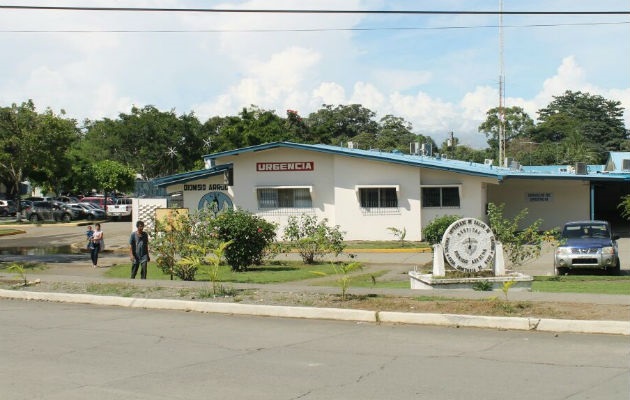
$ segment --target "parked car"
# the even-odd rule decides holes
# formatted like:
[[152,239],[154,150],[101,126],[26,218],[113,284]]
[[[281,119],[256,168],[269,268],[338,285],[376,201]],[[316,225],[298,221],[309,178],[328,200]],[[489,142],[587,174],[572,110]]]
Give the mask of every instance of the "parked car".
[[0,216],[4,217],[16,215],[16,209],[15,202],[12,200],[0,200]]
[[58,196],[60,197],[56,197],[55,200],[58,201],[65,203],[78,203],[79,201],[80,200],[76,197],[70,196]]
[[72,220],[73,216],[73,212],[62,207],[50,201],[34,201],[31,205],[23,209],[24,218],[32,222],[45,221],[61,221],[68,222]]
[[105,219],[105,212],[97,206],[90,203],[69,203],[68,206],[80,213],[78,219],[98,220]]
[[26,198],[23,200],[34,201],[52,201],[53,199],[52,197],[44,196],[31,196]]
[[588,221],[575,221],[566,223],[563,228],[561,236],[561,243],[555,251],[554,268],[557,275],[565,274],[572,270],[585,269],[599,269],[615,275],[620,274],[620,262],[617,241],[620,236],[612,234],[610,224],[606,221],[590,220]]
[[20,200],[20,209],[22,213],[27,208],[32,206],[33,202],[34,201],[26,200]]
[[[96,205],[102,209],[105,210],[105,197],[103,196],[92,196],[88,197],[81,198],[81,202],[88,202]],[[108,196],[107,201],[107,205],[113,205],[115,200],[114,198]]]

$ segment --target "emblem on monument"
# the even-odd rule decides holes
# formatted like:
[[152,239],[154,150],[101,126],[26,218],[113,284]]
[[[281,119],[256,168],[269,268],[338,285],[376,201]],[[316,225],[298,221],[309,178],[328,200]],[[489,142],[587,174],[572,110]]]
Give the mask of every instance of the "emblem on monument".
[[496,249],[496,241],[493,233],[489,226],[482,221],[474,218],[464,218],[455,222],[448,227],[445,232],[442,239],[442,245],[446,261],[453,267],[457,269],[472,272],[493,266]]

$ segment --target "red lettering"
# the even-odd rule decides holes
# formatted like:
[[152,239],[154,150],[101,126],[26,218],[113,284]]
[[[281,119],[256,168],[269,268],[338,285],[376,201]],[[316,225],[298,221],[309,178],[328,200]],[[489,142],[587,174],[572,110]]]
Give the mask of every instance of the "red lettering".
[[258,172],[279,171],[314,171],[314,161],[309,161],[307,162],[260,162],[256,164],[256,169]]

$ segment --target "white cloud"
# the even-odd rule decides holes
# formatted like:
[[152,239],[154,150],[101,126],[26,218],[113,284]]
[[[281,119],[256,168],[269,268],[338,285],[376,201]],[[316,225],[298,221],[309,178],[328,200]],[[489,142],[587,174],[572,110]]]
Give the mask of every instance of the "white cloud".
[[[439,144],[452,129],[461,143],[484,148],[487,139],[476,130],[487,110],[499,104],[495,65],[489,54],[496,54],[496,32],[486,30],[450,31],[355,31],[338,29],[403,25],[412,25],[409,19],[359,15],[258,14],[166,13],[154,14],[11,12],[0,15],[0,24],[5,29],[132,29],[215,30],[224,32],[183,32],[171,34],[142,33],[34,34],[4,33],[7,55],[0,66],[0,106],[32,98],[38,108],[64,109],[76,119],[114,117],[121,112],[128,112],[132,104],[140,106],[151,104],[161,109],[175,108],[181,112],[193,111],[202,119],[216,115],[234,115],[251,104],[274,111],[283,116],[286,109],[296,109],[302,116],[317,111],[324,103],[332,105],[358,103],[376,112],[378,118],[390,113],[412,122],[415,132],[431,136]],[[506,47],[508,71],[518,62],[518,71],[511,77],[505,104],[522,106],[533,119],[536,111],[567,90],[580,90],[622,102],[626,109],[625,121],[630,126],[630,86],[627,72],[608,73],[628,65],[627,46],[621,49],[616,62],[594,62],[586,55],[588,41],[580,40],[576,30],[562,30],[564,39],[559,46],[543,30],[518,32],[523,41],[516,56]],[[267,0],[251,0],[235,4],[227,1],[211,6],[218,8],[331,8],[349,9],[368,8],[369,2],[357,0],[275,1],[271,7]],[[116,6],[195,7],[201,3],[170,0],[144,2],[116,1]],[[598,29],[599,35],[588,35],[593,44],[608,39],[607,33]],[[432,18],[427,26],[454,25],[440,18]],[[372,9],[402,6],[384,1]],[[460,16],[459,25],[470,25],[473,20]],[[406,47],[406,43],[421,46],[421,50]],[[623,79],[601,79],[608,75]],[[296,31],[302,29],[320,30],[311,32]],[[602,45],[592,49],[601,53]]]
[[349,103],[360,104],[373,111],[377,111],[382,109],[386,106],[385,101],[385,97],[374,85],[363,82],[357,82],[354,86],[352,95]]
[[371,74],[374,80],[378,85],[392,91],[403,91],[430,82],[432,75],[431,71],[418,71],[398,69],[378,69]]
[[317,88],[312,91],[312,95],[313,99],[311,102],[311,107],[315,110],[320,107],[324,104],[336,105],[337,104],[346,104],[345,89],[340,84],[333,82],[322,82]]

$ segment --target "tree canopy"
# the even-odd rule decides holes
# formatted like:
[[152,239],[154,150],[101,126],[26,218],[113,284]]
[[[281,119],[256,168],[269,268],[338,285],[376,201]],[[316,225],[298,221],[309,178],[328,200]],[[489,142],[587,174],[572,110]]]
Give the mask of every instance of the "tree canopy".
[[[131,108],[130,113],[121,113],[116,117],[84,122],[80,127],[74,119],[66,118],[63,111],[56,113],[49,109],[39,113],[31,100],[0,108],[0,180],[12,195],[19,193],[19,183],[27,179],[51,192],[87,192],[93,189],[125,191],[129,188],[127,177],[138,175],[147,180],[154,178],[203,168],[203,155],[270,142],[283,141],[344,145],[352,141],[357,148],[408,152],[410,143],[430,144],[433,150],[455,159],[478,162],[498,157],[500,110],[494,107],[487,111],[485,120],[478,126],[478,131],[486,135],[488,148],[479,150],[461,144],[456,134],[438,147],[432,138],[414,131],[412,124],[400,116],[386,115],[378,119],[375,112],[359,104],[341,105],[324,104],[320,109],[303,118],[297,110],[286,110],[285,116],[253,105],[245,107],[236,115],[213,116],[202,122],[194,113],[177,114],[174,110],[162,111],[151,105]],[[572,164],[576,162],[604,163],[608,151],[630,149],[620,102],[587,93],[567,91],[538,111],[538,122],[534,121],[520,106],[504,107],[506,155],[515,158],[522,164]],[[95,179],[95,167],[112,172],[117,183],[106,182],[106,177]]]

